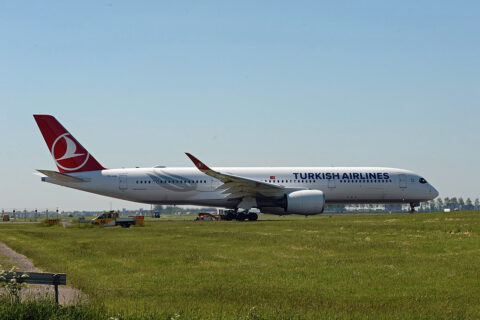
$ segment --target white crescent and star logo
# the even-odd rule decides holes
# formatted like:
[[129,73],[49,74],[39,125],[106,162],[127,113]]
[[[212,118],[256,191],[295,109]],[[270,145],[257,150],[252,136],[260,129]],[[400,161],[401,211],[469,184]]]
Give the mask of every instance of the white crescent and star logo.
[[[89,154],[85,149],[85,153],[77,153],[78,144],[72,139],[70,133],[64,133],[56,138],[52,145],[51,153],[58,167],[68,171],[72,171],[77,170],[83,167],[87,162],[89,158]],[[65,143],[65,149],[64,154],[59,157],[55,155],[55,148],[58,147],[58,143],[62,138]],[[79,159],[72,159],[77,158]]]

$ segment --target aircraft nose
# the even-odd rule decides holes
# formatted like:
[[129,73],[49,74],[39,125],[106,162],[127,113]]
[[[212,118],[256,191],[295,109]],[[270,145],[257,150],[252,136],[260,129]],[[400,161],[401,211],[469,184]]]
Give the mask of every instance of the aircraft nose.
[[435,199],[439,194],[439,193],[434,187],[430,185],[430,192],[432,196],[432,199]]

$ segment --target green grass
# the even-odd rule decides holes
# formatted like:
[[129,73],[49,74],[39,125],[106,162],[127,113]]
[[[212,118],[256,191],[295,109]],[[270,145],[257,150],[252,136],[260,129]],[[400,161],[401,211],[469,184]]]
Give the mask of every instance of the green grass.
[[80,305],[57,308],[54,301],[46,299],[44,300],[31,300],[20,303],[13,303],[6,297],[0,297],[0,320],[14,319],[33,320],[48,320],[52,319],[61,320],[68,320],[75,319],[79,320],[83,319],[87,320],[96,319],[109,319],[108,313],[104,309],[90,305]]
[[14,264],[11,259],[10,259],[6,256],[0,251],[0,270],[9,270]]
[[8,270],[14,265],[11,260],[4,256],[0,252],[0,269],[4,269]]
[[142,314],[179,314],[184,318],[306,318],[315,319],[319,318],[452,319],[480,319],[480,212],[453,212],[449,213],[373,215],[324,215],[316,217],[286,217],[255,222],[207,222],[175,221],[147,222],[146,226],[127,229],[93,227],[75,224],[69,228],[34,225],[0,225],[0,241],[31,258],[37,266],[48,272],[67,272],[69,284],[84,291],[92,302],[103,304],[111,312],[119,311],[137,317]]
[[57,306],[53,300],[48,298],[40,299],[31,299],[19,302],[14,302],[7,296],[0,296],[0,320],[73,320],[118,320],[122,319],[141,320],[158,319],[173,320],[179,318],[179,314],[171,314],[148,311],[138,312],[134,314],[127,314],[124,312],[116,312],[107,310],[104,306],[97,304],[87,303],[65,306]]

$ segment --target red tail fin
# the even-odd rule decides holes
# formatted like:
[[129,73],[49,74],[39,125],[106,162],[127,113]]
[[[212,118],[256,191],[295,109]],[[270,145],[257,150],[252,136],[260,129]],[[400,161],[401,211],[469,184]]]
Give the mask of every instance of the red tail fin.
[[91,155],[88,152],[56,119],[56,118],[50,115],[33,115],[41,132],[45,140],[58,169],[62,173],[102,170],[106,168],[99,164],[95,158]]

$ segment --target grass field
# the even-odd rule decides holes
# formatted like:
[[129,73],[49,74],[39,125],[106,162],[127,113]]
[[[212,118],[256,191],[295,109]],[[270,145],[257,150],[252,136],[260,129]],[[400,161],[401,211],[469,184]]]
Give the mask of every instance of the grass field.
[[4,269],[8,269],[13,266],[13,264],[11,260],[4,256],[0,253],[0,267],[1,265]]
[[324,215],[316,217],[285,217],[255,222],[208,222],[174,221],[147,222],[146,226],[127,229],[94,227],[74,225],[68,228],[33,225],[0,224],[0,241],[31,258],[38,267],[50,272],[64,272],[68,274],[69,284],[84,291],[89,297],[90,302],[102,304],[114,313],[118,310],[134,315],[151,314],[167,315],[180,314],[182,318],[311,318],[370,318],[403,319],[421,318],[480,319],[480,212],[453,212],[447,213],[372,215]]

